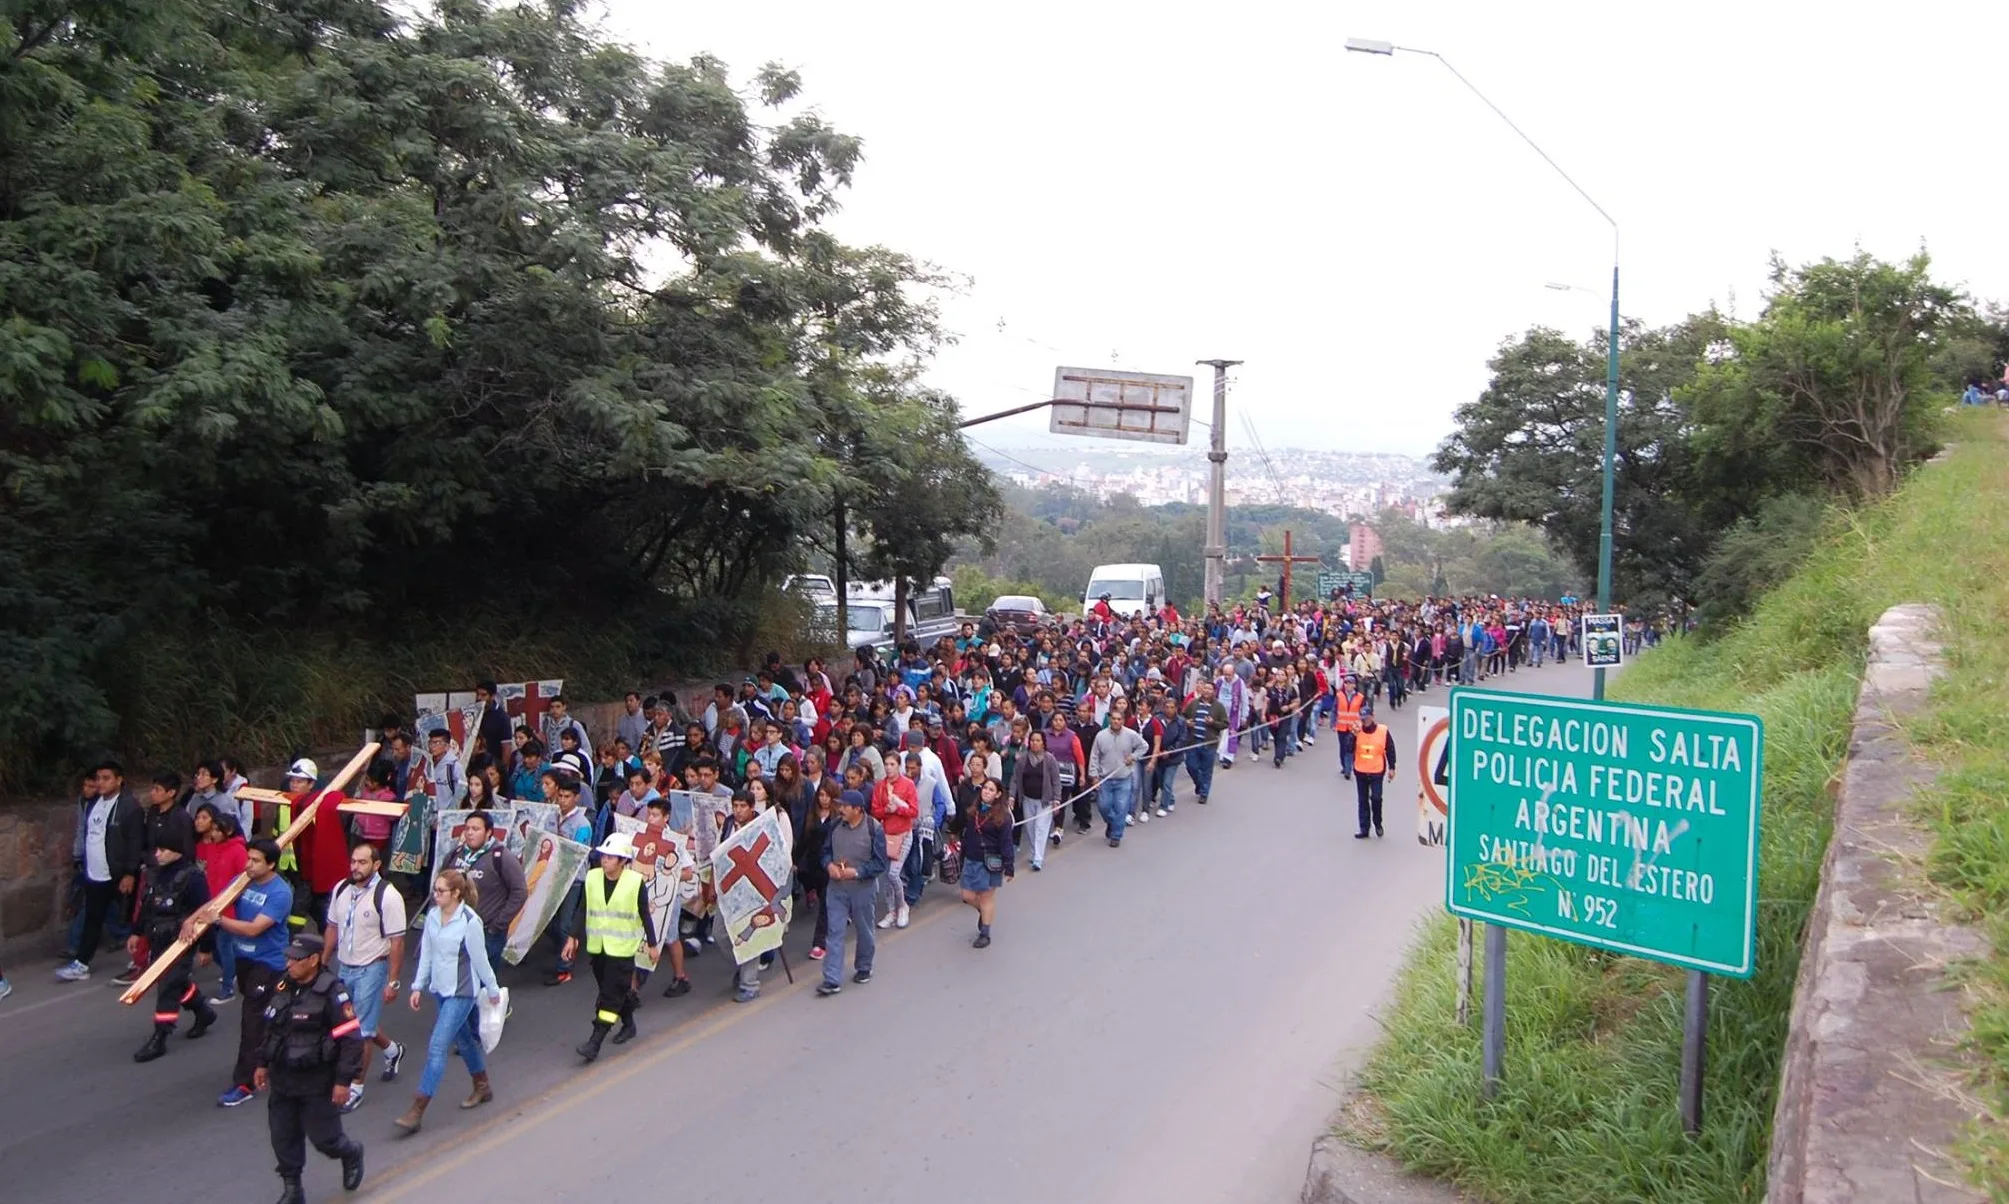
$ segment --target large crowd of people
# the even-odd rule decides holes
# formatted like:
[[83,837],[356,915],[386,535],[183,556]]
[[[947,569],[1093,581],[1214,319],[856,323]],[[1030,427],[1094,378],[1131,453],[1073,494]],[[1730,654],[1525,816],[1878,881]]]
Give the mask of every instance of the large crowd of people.
[[[383,1032],[385,1006],[398,998],[435,1013],[415,1094],[395,1129],[415,1132],[456,1053],[473,1081],[463,1109],[494,1098],[475,1013],[498,989],[504,941],[527,896],[525,873],[489,812],[531,800],[556,805],[557,834],[591,850],[529,965],[546,986],[567,985],[583,951],[597,986],[585,1061],[636,1036],[634,1006],[653,971],[672,999],[692,990],[686,962],[719,948],[701,902],[660,926],[638,896],[635,843],[613,820],[626,815],[686,834],[702,862],[729,833],[776,809],[793,838],[793,894],[827,998],[852,985],[873,980],[879,931],[903,928],[933,879],[950,885],[975,914],[974,947],[991,946],[1002,888],[1073,836],[1121,849],[1132,830],[1208,801],[1218,772],[1285,762],[1329,735],[1357,796],[1359,840],[1383,836],[1383,785],[1398,757],[1384,712],[1447,684],[1479,682],[1575,656],[1585,603],[1471,598],[1400,602],[1338,595],[1279,607],[1265,589],[1254,602],[1120,617],[1103,598],[1084,616],[995,629],[972,621],[928,647],[862,648],[840,675],[816,658],[794,668],[772,653],[759,671],[700,700],[631,691],[611,729],[593,733],[558,700],[534,730],[512,723],[491,682],[476,687],[481,713],[462,750],[438,726],[420,734],[390,716],[354,797],[476,813],[417,860],[428,873],[392,872],[393,820],[324,807],[289,848],[274,842],[323,777],[305,758],[286,769],[284,801],[248,788],[243,766],[227,758],[153,775],[141,799],[109,760],[82,778],[75,843],[78,906],[59,980],[87,981],[107,936],[129,953],[123,985],[178,936],[192,935],[189,917],[242,871],[250,883],[184,962],[160,978],[141,1062],[162,1057],[185,1011],[190,1039],[206,1034],[225,1005],[239,1003],[238,1050],[219,1104],[231,1108],[255,1097],[289,1047],[271,1031],[278,997],[319,990],[332,1022],[324,1074],[340,1089],[288,1122],[291,1147],[307,1137],[360,1181],[361,1150],[342,1135],[338,1116],[362,1105],[372,1054],[385,1082],[398,1077],[406,1049]],[[733,970],[734,999],[756,999],[767,954]],[[213,994],[195,984],[211,961],[219,968]]]

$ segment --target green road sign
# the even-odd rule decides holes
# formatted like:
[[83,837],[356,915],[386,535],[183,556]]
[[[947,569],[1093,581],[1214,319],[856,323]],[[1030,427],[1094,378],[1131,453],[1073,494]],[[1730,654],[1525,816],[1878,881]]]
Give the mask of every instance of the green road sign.
[[1334,593],[1350,585],[1355,596],[1369,595],[1374,581],[1370,572],[1357,572],[1342,570],[1320,570],[1317,574],[1317,587],[1319,600],[1329,600]]
[[1457,688],[1452,693],[1446,906],[1461,917],[1535,932],[1719,975],[1748,977],[1753,973],[1763,744],[1763,722],[1755,716]]

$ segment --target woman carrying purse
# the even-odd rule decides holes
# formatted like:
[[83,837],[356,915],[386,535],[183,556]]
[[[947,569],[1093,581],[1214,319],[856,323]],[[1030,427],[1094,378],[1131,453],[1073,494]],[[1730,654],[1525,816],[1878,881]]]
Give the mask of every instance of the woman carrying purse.
[[983,781],[976,796],[958,816],[954,826],[962,847],[963,866],[960,879],[961,899],[978,912],[977,934],[972,946],[979,949],[989,947],[998,889],[1015,876],[1012,805],[1009,797],[997,779],[988,778]]

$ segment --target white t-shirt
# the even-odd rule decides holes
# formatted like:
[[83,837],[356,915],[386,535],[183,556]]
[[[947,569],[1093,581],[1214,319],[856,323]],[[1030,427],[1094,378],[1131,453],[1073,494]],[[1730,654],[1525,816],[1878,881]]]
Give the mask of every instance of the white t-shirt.
[[88,815],[84,850],[86,874],[89,880],[101,883],[112,881],[106,846],[106,841],[109,823],[117,801],[101,797],[93,803]]

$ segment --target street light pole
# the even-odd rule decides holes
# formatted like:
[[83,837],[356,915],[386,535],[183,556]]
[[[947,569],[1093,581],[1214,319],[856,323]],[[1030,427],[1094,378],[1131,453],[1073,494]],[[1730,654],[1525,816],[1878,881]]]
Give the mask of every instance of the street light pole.
[[[1433,57],[1498,116],[1611,226],[1614,243],[1611,300],[1608,331],[1604,451],[1602,469],[1597,598],[1599,614],[1610,614],[1613,562],[1614,485],[1618,416],[1619,335],[1619,227],[1615,219],[1509,117],[1439,53],[1368,39],[1347,39],[1346,51],[1392,57],[1397,51]],[[1498,1086],[1503,1058],[1506,941],[1504,929],[1490,925],[1487,932],[1483,1046],[1483,1093],[1490,1098]],[[1708,988],[1707,974],[1690,970],[1683,1049],[1682,1116],[1684,1127],[1692,1136],[1701,1126],[1701,1085]],[[1605,698],[1606,670],[1598,666],[1593,672],[1593,699],[1601,701]]]
[[1228,368],[1239,365],[1242,361],[1223,359],[1197,360],[1197,364],[1212,366],[1215,372],[1209,458],[1210,469],[1206,543],[1203,549],[1204,565],[1204,602],[1210,606],[1222,602],[1224,591],[1226,547],[1225,532],[1225,464],[1227,457],[1225,442],[1226,423],[1225,414]]
[[[1346,51],[1391,57],[1398,52],[1425,55],[1436,60],[1489,108],[1575,190],[1612,228],[1614,243],[1611,301],[1608,335],[1605,426],[1597,588],[1598,613],[1610,613],[1612,589],[1615,458],[1617,446],[1619,342],[1619,227],[1615,219],[1521,128],[1439,53],[1371,39],[1349,38],[1345,45]],[[1602,666],[1593,670],[1593,698],[1600,701],[1605,697],[1606,671]]]

